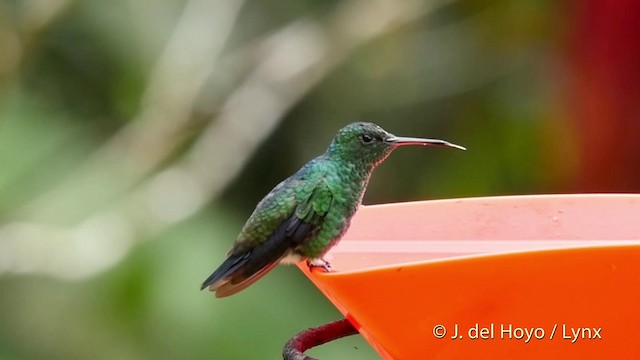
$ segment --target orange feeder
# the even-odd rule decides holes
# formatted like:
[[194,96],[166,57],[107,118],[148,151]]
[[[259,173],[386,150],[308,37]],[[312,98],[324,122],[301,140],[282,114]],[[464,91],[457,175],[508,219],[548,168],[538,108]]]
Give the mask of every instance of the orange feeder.
[[640,358],[640,199],[640,195],[551,195],[474,198],[418,202],[360,207],[345,238],[325,256],[331,262],[334,272],[309,271],[303,262],[298,266],[353,324],[382,357],[395,360],[428,358],[441,359],[481,358],[502,359],[525,358]]

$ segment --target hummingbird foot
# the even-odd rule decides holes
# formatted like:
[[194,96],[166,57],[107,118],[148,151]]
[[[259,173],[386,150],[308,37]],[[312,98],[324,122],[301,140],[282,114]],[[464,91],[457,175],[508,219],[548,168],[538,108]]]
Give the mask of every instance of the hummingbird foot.
[[307,260],[307,267],[308,265],[310,271],[313,271],[314,268],[320,268],[324,270],[324,272],[330,272],[333,270],[332,269],[329,262],[321,258],[316,258],[318,259]]

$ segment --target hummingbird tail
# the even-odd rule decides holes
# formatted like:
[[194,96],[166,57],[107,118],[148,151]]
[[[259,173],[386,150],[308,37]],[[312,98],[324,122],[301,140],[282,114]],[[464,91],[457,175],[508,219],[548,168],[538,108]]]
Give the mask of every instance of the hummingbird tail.
[[[227,297],[241,291],[248,287],[268,273],[271,270],[279,263],[279,261],[275,261],[262,268],[252,275],[246,278],[242,277],[238,279],[232,278],[228,281],[221,282],[219,286],[215,287],[215,294],[217,298]],[[213,285],[211,288],[214,289]]]
[[208,287],[210,287],[212,291],[219,286],[222,285],[221,282],[232,274],[249,260],[250,252],[246,252],[237,256],[230,255],[202,284],[200,289],[202,290]]
[[233,250],[220,267],[203,282],[201,290],[208,287],[210,291],[215,291],[218,298],[232,295],[248,287],[271,270],[299,244],[307,237],[314,226],[305,222],[294,215],[280,224],[274,233],[263,243],[242,253],[234,254]]
[[238,256],[229,256],[218,269],[205,280],[201,286],[201,290],[208,287],[210,291],[214,291],[218,298],[230,296],[246,288],[258,280],[276,266],[282,256],[274,260],[268,259],[253,258],[251,250]]

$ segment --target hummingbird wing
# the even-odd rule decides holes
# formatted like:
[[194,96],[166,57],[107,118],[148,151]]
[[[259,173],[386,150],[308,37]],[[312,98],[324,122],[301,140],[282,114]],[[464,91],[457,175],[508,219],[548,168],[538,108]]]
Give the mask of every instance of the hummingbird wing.
[[310,237],[319,229],[332,201],[332,193],[322,177],[313,181],[290,178],[277,186],[260,202],[247,222],[227,258],[219,268],[203,282],[201,289],[208,288],[216,293],[216,297],[224,297],[235,294],[249,286],[266,274],[294,249]]

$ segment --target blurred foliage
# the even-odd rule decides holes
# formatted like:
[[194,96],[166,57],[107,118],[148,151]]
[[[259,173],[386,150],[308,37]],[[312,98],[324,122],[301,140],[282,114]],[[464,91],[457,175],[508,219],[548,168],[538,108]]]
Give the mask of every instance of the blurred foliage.
[[[551,80],[559,72],[563,30],[556,1],[455,1],[431,2],[278,0],[274,1],[205,0],[115,1],[30,0],[0,2],[0,254],[0,359],[246,359],[279,358],[282,346],[295,332],[339,318],[339,314],[295,268],[281,267],[245,292],[220,301],[197,287],[222,258],[258,200],[276,184],[324,149],[338,128],[354,120],[370,120],[399,135],[443,138],[468,147],[467,153],[418,149],[400,149],[375,172],[364,200],[366,204],[438,198],[553,191],[561,179],[548,175],[549,159],[540,144],[568,136],[559,122],[557,88]],[[373,359],[378,357],[360,337],[351,337],[309,352],[323,359]]]

